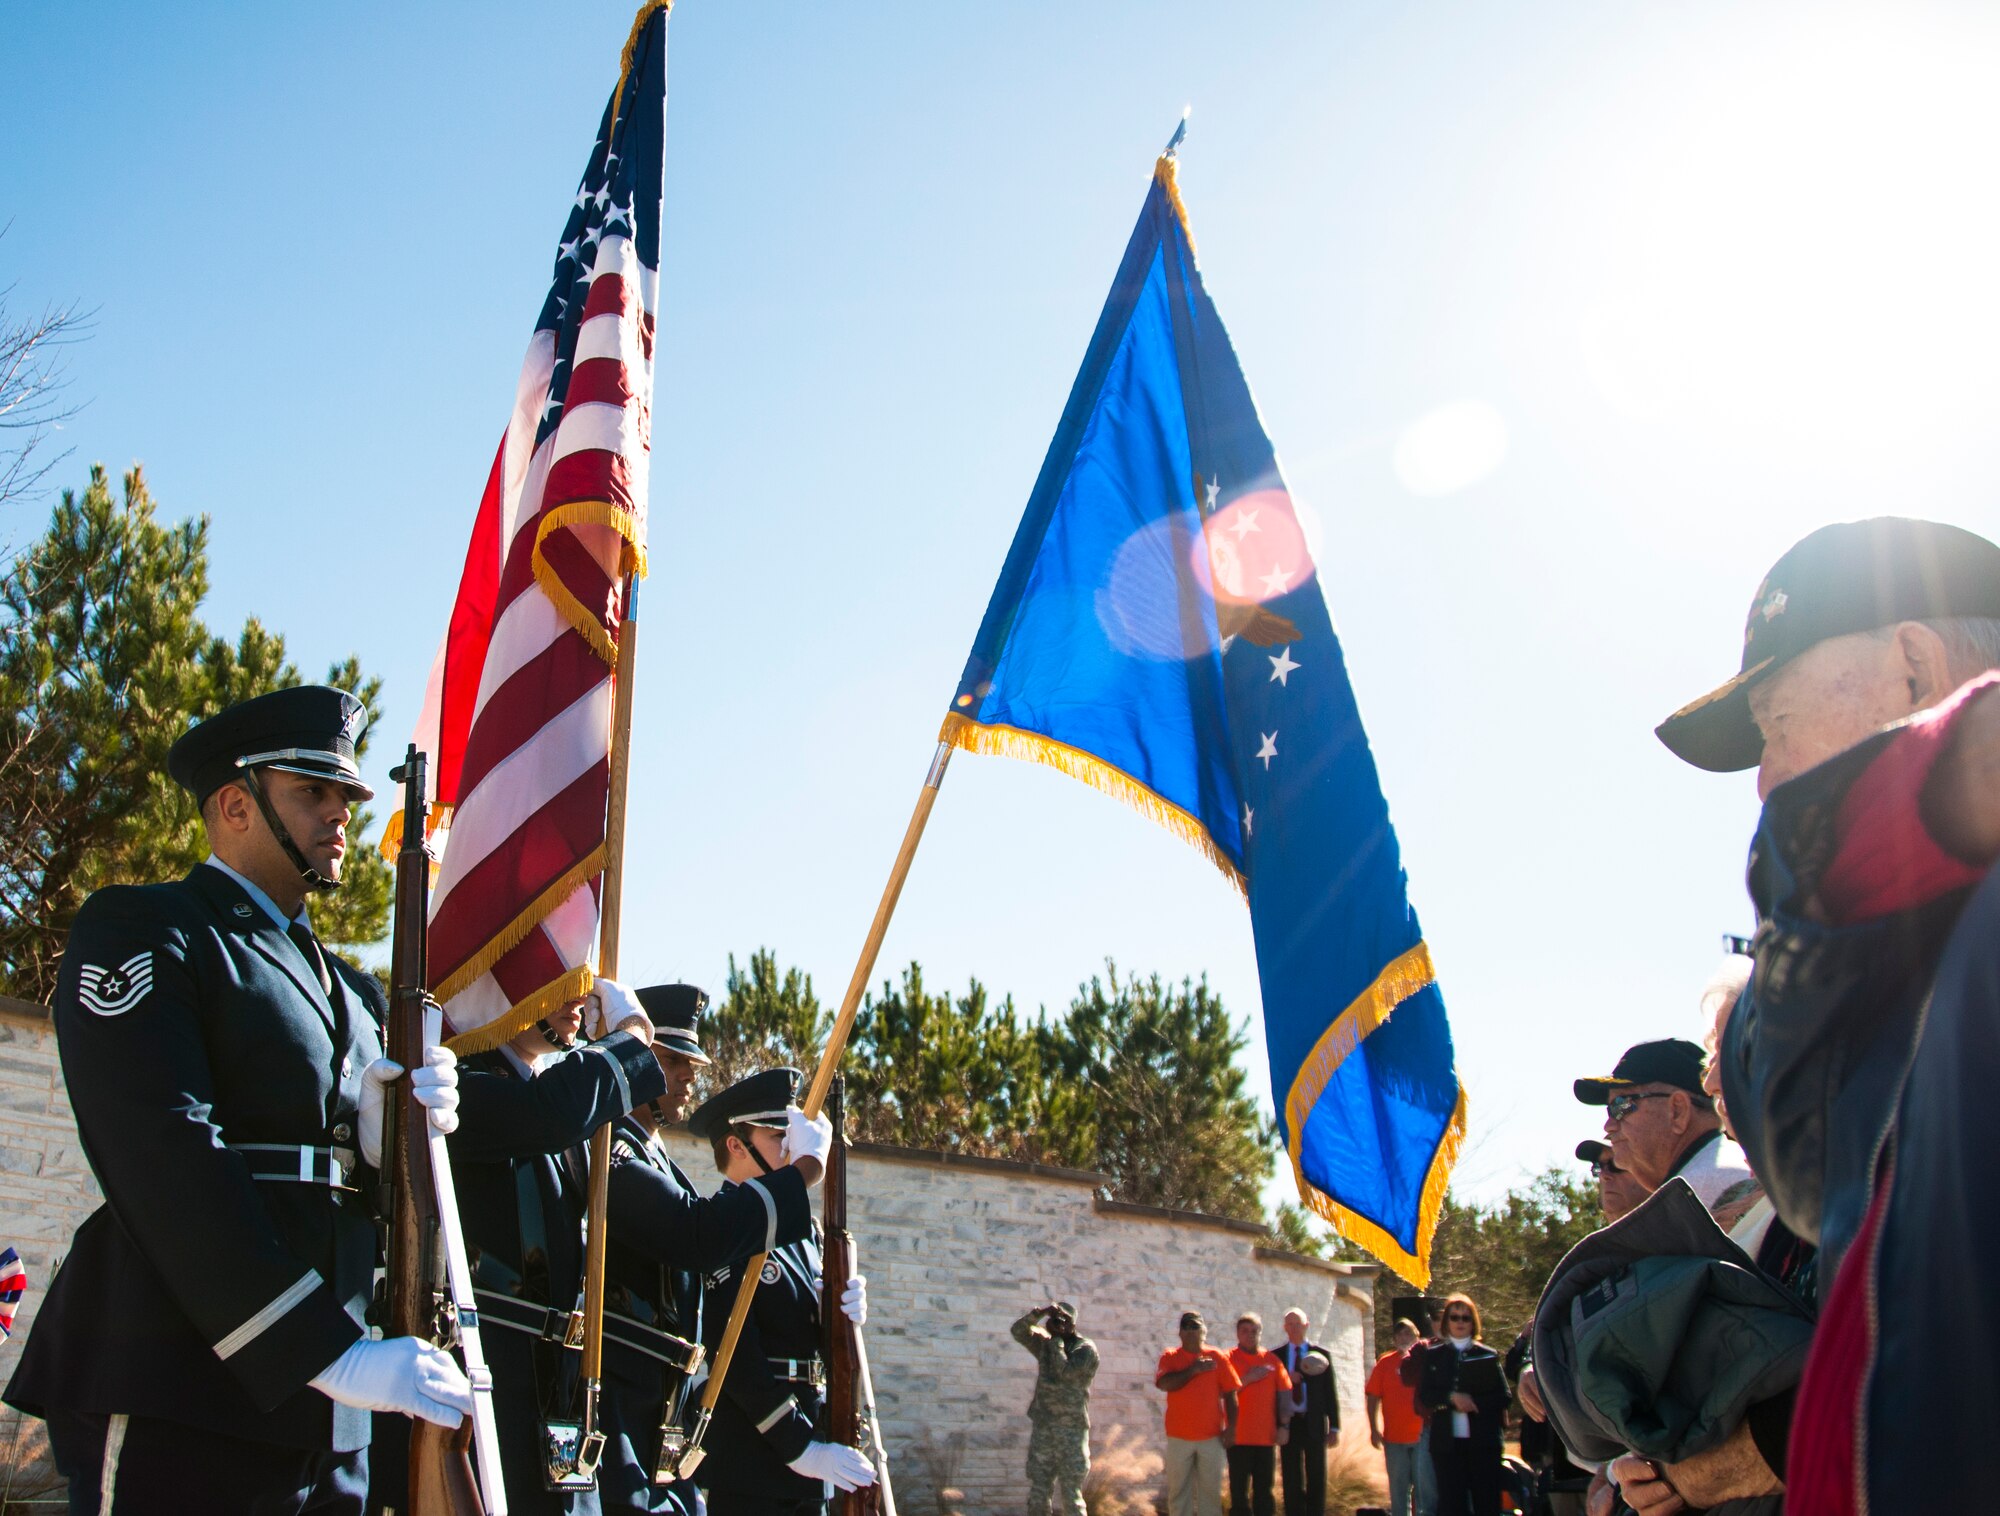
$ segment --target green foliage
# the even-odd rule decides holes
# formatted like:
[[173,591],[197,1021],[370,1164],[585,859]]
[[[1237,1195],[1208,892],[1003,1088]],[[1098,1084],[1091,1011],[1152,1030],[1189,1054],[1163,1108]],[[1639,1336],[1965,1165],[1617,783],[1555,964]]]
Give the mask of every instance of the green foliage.
[[1304,1208],[1282,1203],[1270,1223],[1270,1246],[1309,1257],[1327,1257],[1328,1238],[1314,1229]]
[[1033,1159],[1042,1155],[1036,1131],[1041,1108],[1041,1063],[1037,1038],[1018,1023],[1011,997],[993,1006],[977,979],[962,996],[926,992],[920,966],[912,962],[897,989],[884,982],[881,997],[864,999],[846,1068],[851,1129],[857,1138],[936,1150]]
[[[1105,1172],[1120,1199],[1230,1215],[1255,1215],[1271,1163],[1267,1133],[1235,1060],[1245,1041],[1205,982],[1168,986],[1157,977],[1122,981],[1114,966],[1082,988],[1064,1016],[1028,1022],[1008,997],[995,1002],[976,980],[961,994],[927,989],[920,965],[911,963],[897,985],[886,982],[860,1006],[845,1058],[849,1134],[861,1140],[980,1156],[1006,1157]],[[779,969],[773,952],[759,948],[743,974],[731,957],[727,997],[701,1031],[704,1046],[715,1059],[708,1088],[716,1090],[759,1068],[785,1062],[812,1072],[830,1024],[805,975]]]
[[763,1068],[790,1065],[811,1074],[831,1025],[831,1016],[821,1008],[809,976],[792,967],[780,973],[774,954],[765,948],[751,953],[747,973],[740,971],[734,956],[730,954],[725,998],[701,1024],[700,1041],[714,1063],[706,1072],[707,1092],[716,1092]]
[[1070,1166],[1100,1169],[1112,1175],[1120,1198],[1137,1203],[1237,1216],[1261,1214],[1260,1189],[1271,1173],[1270,1133],[1247,1089],[1247,1076],[1236,1060],[1248,1042],[1204,980],[1169,986],[1158,977],[1120,980],[1115,964],[1107,963],[1105,976],[1082,986],[1063,1021],[1041,1028],[1052,1105],[1062,1112],[1047,1135]]
[[[197,615],[208,588],[206,519],[161,525],[139,469],[124,476],[122,499],[114,499],[104,468],[95,466],[83,494],[65,490],[41,539],[17,554],[0,575],[0,991],[38,1001],[50,995],[63,942],[83,898],[102,885],[177,877],[207,854],[206,842],[194,803],[166,774],[166,750],[189,725],[238,699],[301,681],[279,638],[252,618],[233,642],[211,634]],[[364,945],[380,938],[386,926],[390,884],[388,866],[371,848],[352,847],[340,895],[314,903],[316,925],[330,942]],[[361,697],[375,716],[380,685],[349,659],[327,675]],[[363,837],[371,819],[364,811],[350,825],[350,836]]]

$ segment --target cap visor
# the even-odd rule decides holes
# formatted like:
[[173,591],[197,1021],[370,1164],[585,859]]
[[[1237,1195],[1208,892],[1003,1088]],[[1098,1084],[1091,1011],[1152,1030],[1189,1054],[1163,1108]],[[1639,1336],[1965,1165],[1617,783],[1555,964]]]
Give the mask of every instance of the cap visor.
[[341,784],[353,798],[364,801],[373,800],[375,793],[372,788],[361,782],[357,772],[352,773],[340,768],[316,766],[300,762],[279,761],[259,764],[255,767],[279,770],[321,780],[328,780]]
[[1573,1087],[1575,1098],[1586,1105],[1601,1106],[1606,1105],[1611,1094],[1617,1089],[1631,1086],[1635,1082],[1612,1076],[1574,1080]]
[[1749,708],[1749,690],[1774,667],[1775,660],[1767,658],[1705,695],[1677,710],[1656,727],[1656,735],[1670,751],[1687,763],[1710,772],[1733,772],[1755,768],[1761,760],[1763,741]]
[[1611,1155],[1609,1145],[1597,1140],[1584,1140],[1575,1147],[1575,1158],[1588,1163],[1596,1163]]

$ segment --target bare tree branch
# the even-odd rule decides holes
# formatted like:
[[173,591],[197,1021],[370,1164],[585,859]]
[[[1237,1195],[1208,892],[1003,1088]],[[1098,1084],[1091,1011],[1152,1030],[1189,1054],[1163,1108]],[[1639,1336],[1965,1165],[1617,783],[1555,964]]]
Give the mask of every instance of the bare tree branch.
[[[69,384],[66,349],[91,333],[95,310],[84,310],[75,302],[45,305],[38,313],[23,315],[13,309],[14,284],[0,287],[0,433],[11,433],[0,445],[0,504],[34,491],[51,468],[68,456],[68,449],[51,455],[45,447],[49,436],[83,408],[66,397]],[[9,228],[0,226],[0,238]]]

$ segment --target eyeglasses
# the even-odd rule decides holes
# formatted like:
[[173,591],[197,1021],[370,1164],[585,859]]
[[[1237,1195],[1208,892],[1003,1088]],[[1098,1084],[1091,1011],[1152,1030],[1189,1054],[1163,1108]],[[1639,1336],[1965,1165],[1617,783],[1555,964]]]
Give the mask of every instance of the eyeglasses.
[[1626,1119],[1638,1108],[1639,1104],[1647,1100],[1669,1098],[1673,1092],[1656,1092],[1642,1094],[1622,1093],[1611,1096],[1607,1102],[1607,1112],[1610,1119],[1620,1121]]
[[1608,1175],[1617,1174],[1621,1172],[1614,1163],[1607,1160],[1601,1160],[1590,1164],[1590,1171],[1594,1177],[1600,1179]]

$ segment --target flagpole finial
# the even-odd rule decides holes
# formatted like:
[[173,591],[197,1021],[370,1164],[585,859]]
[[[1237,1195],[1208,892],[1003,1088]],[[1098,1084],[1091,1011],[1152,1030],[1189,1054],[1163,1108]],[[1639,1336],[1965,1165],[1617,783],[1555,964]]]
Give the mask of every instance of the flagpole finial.
[[1192,109],[1191,103],[1184,107],[1180,120],[1162,152],[1163,157],[1172,158],[1176,156],[1178,148],[1185,138]]

